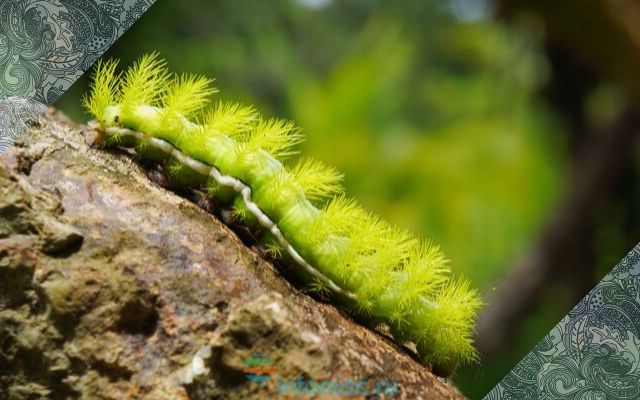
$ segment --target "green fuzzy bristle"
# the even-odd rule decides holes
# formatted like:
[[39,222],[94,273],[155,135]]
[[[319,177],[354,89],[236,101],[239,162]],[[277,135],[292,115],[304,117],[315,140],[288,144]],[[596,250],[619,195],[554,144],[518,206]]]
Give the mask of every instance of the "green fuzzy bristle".
[[104,123],[104,112],[107,106],[115,104],[120,101],[120,95],[119,84],[120,74],[115,73],[119,61],[113,60],[104,61],[99,60],[95,68],[95,72],[91,82],[89,95],[83,96],[83,106],[99,121]]
[[473,345],[472,332],[469,328],[473,326],[476,313],[482,305],[475,290],[471,289],[468,281],[459,278],[448,281],[430,300],[436,307],[424,307],[422,311],[416,313],[414,324],[418,328],[415,335],[415,340],[425,360],[432,363],[449,372],[458,364],[477,361],[478,355]]
[[280,258],[281,258],[283,254],[283,250],[281,245],[277,243],[273,242],[272,242],[265,244],[265,248],[266,252],[270,257],[275,259]]
[[210,109],[206,115],[204,124],[208,130],[214,131],[236,138],[246,134],[254,127],[258,120],[258,115],[256,111],[253,107],[243,105],[236,103],[232,103],[218,102],[214,108]]
[[435,293],[446,283],[449,278],[450,271],[448,268],[446,259],[438,247],[428,242],[421,242],[410,250],[409,255],[402,267],[399,282],[395,285],[398,289],[398,307],[402,312],[413,307],[420,302],[420,296],[430,296]]
[[199,125],[188,134],[178,132],[178,146],[189,156],[206,162],[205,158],[211,154],[210,148],[213,140],[222,136],[222,134],[218,132],[210,130],[206,125]]
[[232,208],[231,215],[236,221],[240,221],[246,224],[255,219],[249,210],[244,202],[241,197],[236,197],[233,204]]
[[160,59],[158,53],[152,53],[143,56],[137,61],[125,72],[121,89],[122,96],[121,98],[122,108],[125,110],[130,110],[139,105],[155,105],[157,101],[168,88],[170,79],[170,75],[166,67],[166,60]]
[[325,205],[320,215],[309,227],[310,232],[315,235],[318,241],[330,234],[343,235],[349,235],[353,230],[354,226],[366,223],[369,219],[369,214],[359,205],[355,199],[349,198],[344,195],[340,195],[335,197]]
[[285,169],[280,169],[271,175],[269,179],[266,180],[269,184],[259,185],[254,185],[254,197],[261,200],[260,201],[266,209],[273,209],[278,206],[278,204],[285,200],[297,197],[303,191],[295,181],[293,175]]
[[298,129],[293,122],[274,118],[268,119],[261,119],[251,131],[244,138],[245,145],[242,147],[242,151],[249,153],[257,151],[259,149],[266,151],[276,158],[282,159],[297,153],[291,149],[302,141],[303,137]]
[[307,158],[302,158],[292,170],[292,174],[297,182],[303,189],[307,198],[311,200],[319,200],[344,191],[341,182],[344,176],[333,168],[315,160]]
[[343,261],[343,269],[350,272],[347,279],[352,283],[363,296],[375,299],[381,296],[388,289],[393,277],[392,271],[402,265],[411,247],[416,245],[416,239],[406,231],[394,228],[375,216],[370,216],[368,221],[353,226],[350,238],[350,246],[348,254]]
[[160,102],[163,107],[163,118],[174,118],[178,116],[182,116],[186,118],[192,117],[206,105],[210,96],[218,91],[217,89],[212,87],[213,80],[204,76],[189,74],[183,74],[173,78],[169,85]]

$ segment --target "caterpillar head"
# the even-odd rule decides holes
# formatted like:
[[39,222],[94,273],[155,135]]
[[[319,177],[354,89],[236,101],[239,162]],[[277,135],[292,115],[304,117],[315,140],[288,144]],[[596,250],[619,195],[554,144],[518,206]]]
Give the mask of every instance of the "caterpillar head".
[[120,105],[110,105],[105,107],[101,114],[102,118],[98,121],[101,125],[106,126],[116,126],[120,125],[121,119],[121,115],[122,111]]

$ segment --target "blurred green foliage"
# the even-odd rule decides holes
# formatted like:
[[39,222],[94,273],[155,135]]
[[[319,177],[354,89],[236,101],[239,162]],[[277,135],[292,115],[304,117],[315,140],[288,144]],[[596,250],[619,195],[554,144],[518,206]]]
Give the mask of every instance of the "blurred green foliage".
[[[143,53],[158,49],[174,70],[203,73],[216,77],[223,98],[255,104],[266,113],[294,120],[308,137],[301,151],[335,166],[346,174],[346,190],[363,204],[397,225],[404,226],[439,243],[452,261],[454,270],[466,275],[486,293],[533,238],[560,192],[563,181],[564,149],[560,127],[539,98],[538,91],[547,78],[547,67],[541,52],[541,30],[532,22],[508,27],[477,15],[470,20],[460,17],[460,1],[452,9],[447,2],[417,1],[258,1],[160,0],[107,54],[128,63]],[[65,94],[57,105],[79,120],[84,120],[79,99],[87,84],[86,77]],[[473,383],[477,375],[467,373],[459,383],[476,397],[497,382]]]
[[356,39],[356,50],[339,60],[326,75],[296,80],[288,91],[291,114],[309,135],[305,151],[347,172],[347,188],[371,209],[378,210],[390,220],[424,234],[442,245],[457,270],[469,276],[479,286],[487,287],[526,243],[557,193],[559,183],[558,144],[552,133],[554,129],[533,95],[541,79],[530,43],[519,42],[499,28],[489,25],[462,26],[443,36],[443,41],[433,43],[432,59],[420,53],[417,44],[418,39],[402,32],[399,21],[383,21],[373,18]]

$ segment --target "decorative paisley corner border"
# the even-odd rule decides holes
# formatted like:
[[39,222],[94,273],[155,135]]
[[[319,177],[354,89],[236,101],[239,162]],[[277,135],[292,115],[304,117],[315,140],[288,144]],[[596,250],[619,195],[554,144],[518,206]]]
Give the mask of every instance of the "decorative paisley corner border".
[[640,400],[640,243],[626,255],[622,261],[563,318],[505,378],[485,396],[484,400],[561,400],[580,400],[591,399],[614,400]]
[[0,155],[8,149],[19,135],[28,129],[29,125],[35,123],[39,118],[47,109],[46,105],[35,100],[14,97],[10,97],[5,99],[0,100]]
[[0,5],[0,98],[15,96],[33,99],[46,104],[53,104],[71,85],[100,56],[151,6],[154,0],[3,0]]
[[[0,154],[26,129],[35,112],[46,109],[45,104],[51,105],[153,4],[155,0],[0,0],[0,99],[3,116],[0,122]],[[29,117],[25,120],[19,121],[22,115]],[[10,114],[4,114],[4,110],[11,110]]]

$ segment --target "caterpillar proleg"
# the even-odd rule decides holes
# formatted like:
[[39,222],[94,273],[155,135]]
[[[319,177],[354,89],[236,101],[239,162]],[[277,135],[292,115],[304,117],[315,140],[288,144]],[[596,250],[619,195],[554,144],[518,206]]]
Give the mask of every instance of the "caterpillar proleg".
[[292,122],[261,117],[253,107],[221,102],[209,107],[210,97],[216,92],[211,79],[197,75],[176,75],[169,72],[165,62],[155,53],[142,57],[123,73],[116,72],[117,61],[98,61],[89,93],[84,100],[84,105],[95,119],[91,125],[101,133],[101,141],[105,146],[114,145],[134,149],[139,157],[159,164],[170,173],[173,184],[179,187],[204,189],[215,202],[233,207],[235,217],[250,226],[258,226],[262,234],[261,243],[265,243],[274,255],[291,264],[296,276],[306,285],[329,295],[354,315],[375,324],[387,324],[397,343],[413,342],[422,361],[441,374],[449,375],[458,364],[478,360],[472,341],[476,314],[481,304],[478,293],[465,279],[453,277],[447,260],[438,247],[388,223],[364,209],[354,200],[345,195],[340,183],[342,175],[334,169],[314,160],[302,158],[293,168],[285,165],[286,158],[294,154],[293,147],[303,139],[300,131]]

